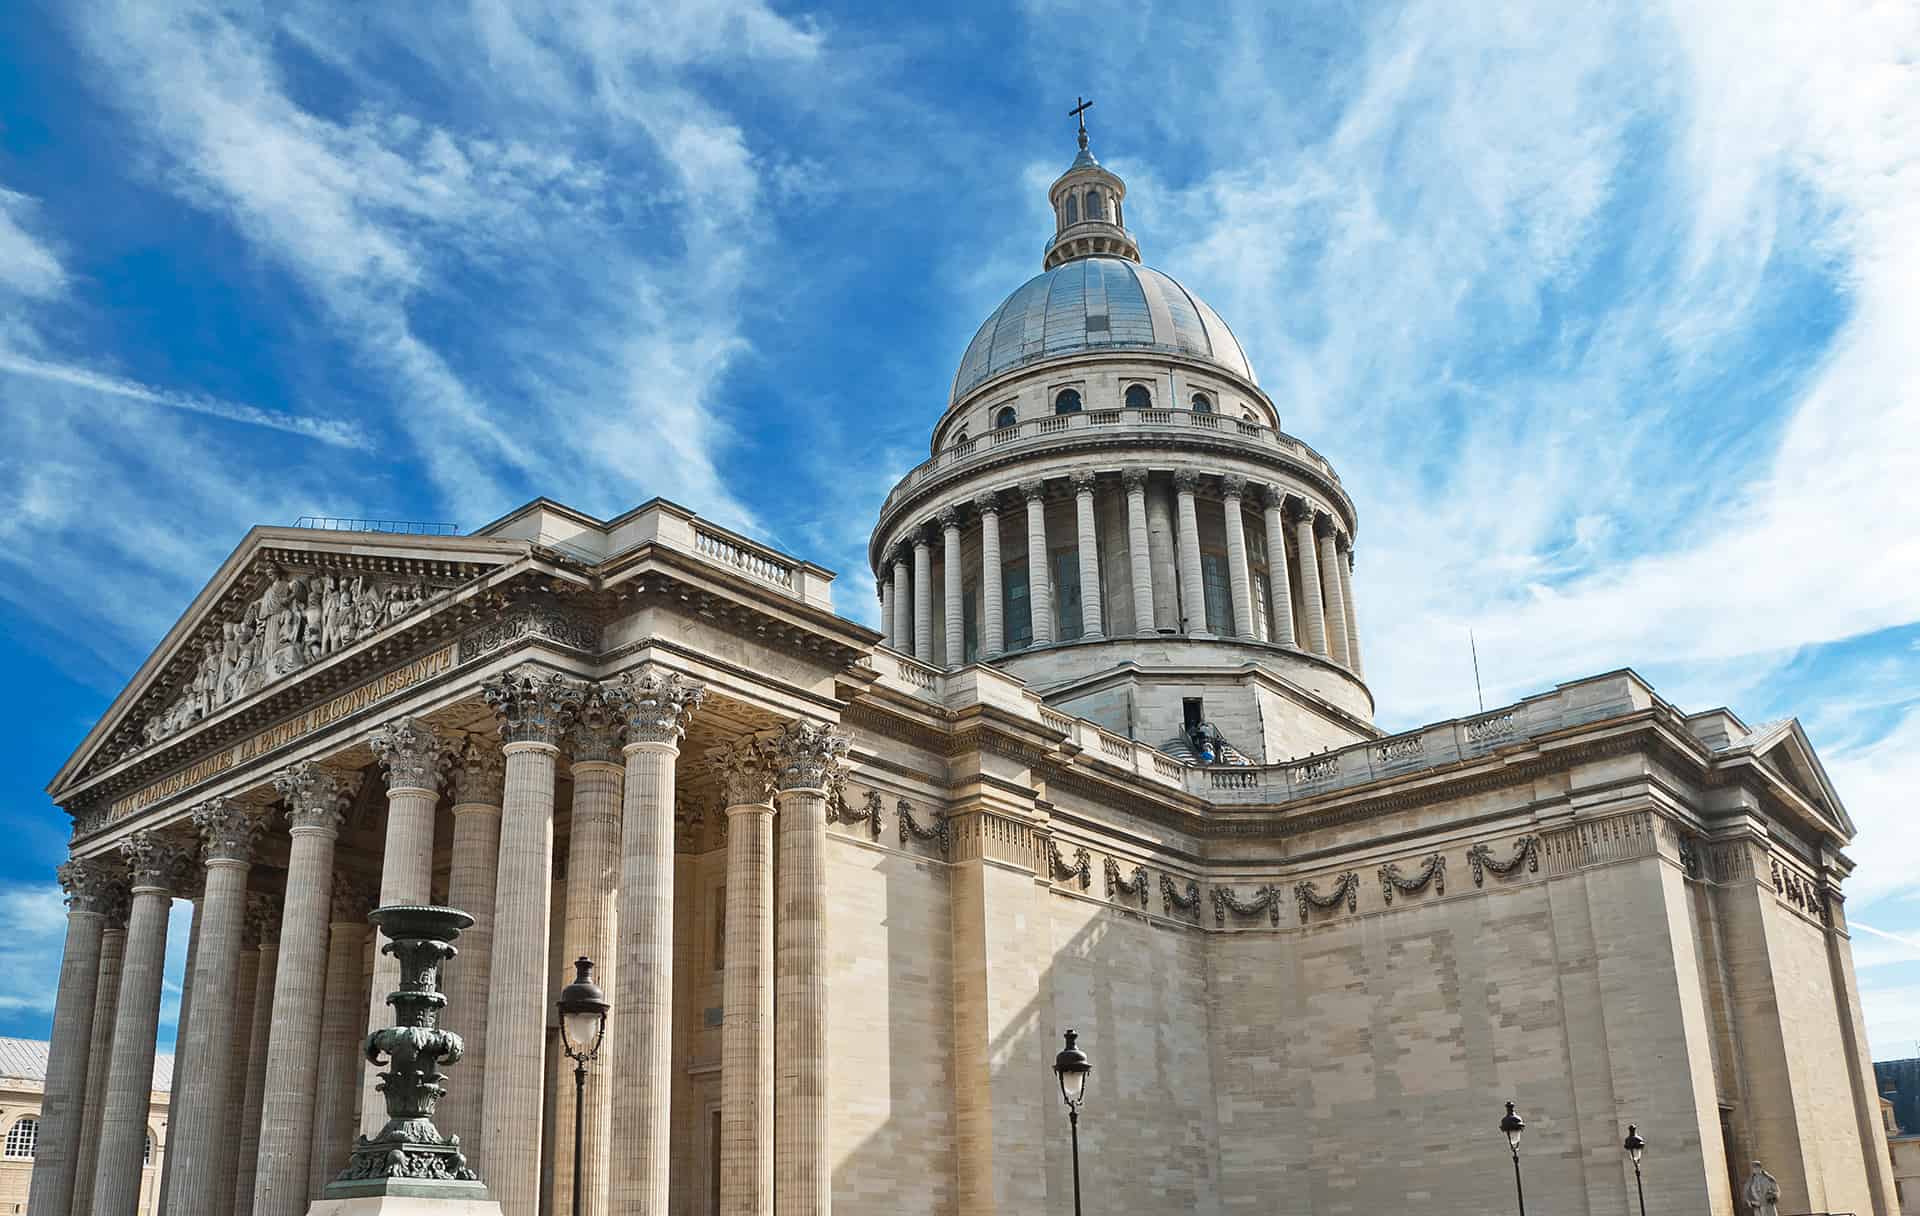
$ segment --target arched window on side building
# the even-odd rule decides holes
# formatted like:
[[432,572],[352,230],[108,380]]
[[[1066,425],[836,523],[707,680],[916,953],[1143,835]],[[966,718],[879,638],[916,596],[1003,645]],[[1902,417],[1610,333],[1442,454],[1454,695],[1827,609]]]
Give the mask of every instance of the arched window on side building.
[[39,1123],[37,1116],[27,1115],[16,1120],[8,1130],[4,1146],[4,1155],[6,1159],[29,1160],[35,1156]]

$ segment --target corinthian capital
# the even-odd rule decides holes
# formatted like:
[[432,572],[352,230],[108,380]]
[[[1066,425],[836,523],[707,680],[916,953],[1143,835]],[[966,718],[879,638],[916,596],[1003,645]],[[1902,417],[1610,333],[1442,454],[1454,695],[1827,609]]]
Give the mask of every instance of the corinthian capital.
[[335,877],[331,894],[331,919],[333,923],[364,923],[378,901],[378,885],[366,879],[340,874]]
[[976,495],[972,501],[973,508],[982,515],[997,514],[1000,508],[1000,494],[996,491],[987,491]]
[[263,826],[259,815],[250,808],[229,798],[215,798],[191,810],[191,818],[203,841],[205,860],[209,862],[217,860],[248,862]]
[[558,747],[571,725],[581,697],[579,685],[556,672],[551,672],[529,665],[502,674],[482,685],[482,695],[498,718],[501,737],[506,742],[533,742]]
[[504,757],[498,747],[476,735],[469,735],[452,772],[455,804],[481,804],[498,807],[502,805],[504,785]]
[[1195,470],[1181,469],[1174,472],[1173,479],[1176,490],[1181,493],[1192,494],[1198,491],[1201,481],[1201,474]]
[[247,897],[242,941],[250,948],[258,948],[264,945],[278,943],[282,921],[282,899],[279,895],[263,892],[248,892]]
[[278,772],[271,779],[273,786],[288,802],[288,818],[293,829],[310,828],[338,832],[355,783],[340,773],[313,761],[302,761]]
[[142,831],[133,834],[121,842],[120,849],[127,866],[132,888],[157,888],[171,893],[180,882],[183,872],[191,865],[192,849],[187,840],[153,831]]
[[692,714],[705,698],[705,686],[671,671],[648,666],[621,673],[617,684],[623,694],[628,742],[678,743]]
[[1145,492],[1149,479],[1149,470],[1144,467],[1132,466],[1122,469],[1122,480],[1124,489],[1130,494],[1136,492]]
[[1238,499],[1244,497],[1247,487],[1247,478],[1237,475],[1223,475],[1222,480],[1222,487],[1223,497]]
[[626,727],[626,694],[623,686],[606,682],[592,682],[585,688],[570,731],[570,747],[575,762],[592,761],[613,761],[619,758]]
[[369,739],[371,749],[388,775],[388,790],[413,789],[436,791],[451,765],[452,758],[446,745],[428,724],[410,716],[404,716],[379,726]]
[[110,911],[116,888],[125,885],[122,875],[101,858],[72,859],[57,868],[56,876],[65,893],[65,902],[72,912],[106,914]]
[[796,719],[788,723],[774,739],[774,750],[777,762],[775,781],[778,790],[813,789],[825,790],[831,783],[851,742],[845,733],[832,726]]
[[942,531],[957,531],[961,529],[963,524],[963,516],[959,508],[954,505],[941,509],[937,516],[938,524]]
[[1070,481],[1076,495],[1086,494],[1091,495],[1096,488],[1097,475],[1096,471],[1089,469],[1076,469],[1070,475]]
[[772,742],[762,737],[744,736],[708,753],[717,770],[727,807],[757,805],[769,802],[773,787],[775,759]]

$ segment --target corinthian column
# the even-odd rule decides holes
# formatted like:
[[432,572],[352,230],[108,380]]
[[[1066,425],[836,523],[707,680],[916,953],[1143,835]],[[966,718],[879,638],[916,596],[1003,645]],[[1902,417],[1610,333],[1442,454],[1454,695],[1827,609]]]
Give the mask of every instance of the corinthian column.
[[213,1173],[217,1210],[224,1215],[233,1211],[235,1171],[240,1149],[236,1133],[243,1125],[247,1089],[249,1081],[255,1003],[258,993],[260,955],[258,923],[254,910],[256,893],[248,893],[243,921],[240,961],[236,974],[232,1028],[233,1038],[228,1047],[235,1061],[229,1071],[220,1120],[224,1133],[217,1142],[218,1155]]
[[221,1146],[229,1135],[223,1119],[234,1059],[236,993],[252,853],[261,828],[259,818],[246,806],[220,797],[193,809],[191,817],[202,838],[205,875],[193,985],[196,1001],[184,1058],[179,1063],[171,1113],[168,1154],[173,1164],[169,1216],[209,1216],[224,1210],[225,1186],[220,1176]]
[[115,875],[105,900],[105,926],[102,933],[99,968],[90,1041],[87,1050],[88,1064],[83,1111],[81,1115],[71,1212],[73,1216],[92,1216],[92,1198],[101,1123],[126,943],[130,895],[124,875]]
[[1291,589],[1288,574],[1283,515],[1284,493],[1278,485],[1268,484],[1262,488],[1266,540],[1270,606],[1273,626],[1273,642],[1287,646],[1297,646],[1291,602]]
[[449,905],[472,914],[475,923],[460,936],[458,964],[447,968],[443,983],[448,1002],[441,1024],[462,1036],[467,1051],[462,1064],[466,1084],[455,1084],[437,1106],[436,1124],[443,1132],[459,1135],[470,1166],[484,1180],[491,1176],[486,1164],[482,1109],[488,1024],[487,1005],[489,995],[504,781],[504,758],[495,744],[470,734],[453,773],[453,834],[448,894]]
[[998,495],[984,492],[973,500],[981,521],[982,569],[982,618],[984,633],[980,655],[987,659],[997,657],[1005,651],[1004,623],[1003,578]]
[[317,1083],[335,846],[351,787],[341,775],[308,760],[276,773],[272,782],[287,802],[291,835],[266,1071],[254,1183],[252,1216],[299,1216],[306,1211],[312,1147],[313,1095]]
[[943,579],[945,664],[948,668],[957,668],[965,662],[964,615],[964,586],[962,565],[961,516],[959,508],[949,507],[940,512],[939,520],[943,535],[942,574]]
[[1315,513],[1310,505],[1296,499],[1289,514],[1294,525],[1299,569],[1306,644],[1312,652],[1324,656],[1328,655],[1326,615],[1322,596],[1314,528]]
[[189,843],[153,832],[137,832],[121,843],[132,892],[127,943],[110,1060],[93,1194],[94,1210],[100,1216],[134,1216],[139,1204],[168,923],[173,888],[192,857]]
[[931,539],[923,530],[913,537],[914,574],[913,581],[913,603],[914,621],[913,654],[919,661],[931,664],[934,660],[933,641]]
[[1354,553],[1350,542],[1343,535],[1340,539],[1337,565],[1340,578],[1341,595],[1346,629],[1349,665],[1355,675],[1364,675],[1357,628],[1357,620],[1351,578],[1354,562]]
[[1081,469],[1073,474],[1073,505],[1080,545],[1080,636],[1084,638],[1098,638],[1102,632],[1100,612],[1100,537],[1094,532],[1093,493],[1094,476],[1092,469]]
[[847,736],[824,725],[792,721],[775,740],[779,852],[776,873],[776,1079],[775,1209],[783,1216],[827,1216],[832,1207],[827,1058],[828,972],[825,908],[826,786],[848,748]]
[[102,968],[102,944],[115,876],[101,861],[75,859],[58,868],[57,877],[66,894],[68,921],[42,1101],[40,1129],[29,1192],[30,1210],[67,1216],[73,1201],[85,1096],[88,1087],[89,1055]]
[[1246,485],[1245,479],[1236,475],[1222,478],[1225,533],[1226,537],[1233,627],[1236,637],[1247,638],[1255,637],[1250,571],[1242,504]]
[[1132,602],[1136,633],[1150,635],[1156,633],[1154,614],[1154,599],[1146,501],[1148,470],[1144,468],[1127,468],[1122,475],[1127,504],[1129,564]]
[[[368,741],[388,778],[388,807],[378,905],[430,904],[434,825],[440,783],[452,761],[445,744],[425,722],[405,716],[378,727]],[[365,1034],[393,1025],[393,1014],[385,998],[399,987],[399,961],[391,954],[376,952],[367,1001]],[[379,1090],[379,1067],[363,1060],[357,1064],[361,1079],[361,1132],[369,1137],[377,1135],[386,1122],[385,1102]]]
[[894,634],[894,587],[887,570],[886,563],[883,562],[882,573],[878,581],[878,594],[880,601],[880,625],[883,636],[883,644],[889,647],[897,646]]
[[[560,971],[572,971],[568,961],[585,956],[596,961],[603,990],[616,993],[619,975],[614,955],[621,844],[620,818],[624,769],[621,753],[624,730],[624,699],[619,688],[595,684],[586,689],[570,737],[573,789]],[[585,1091],[581,1152],[583,1165],[580,1204],[573,1216],[599,1216],[604,1212],[608,1181],[611,1085],[591,1084]],[[570,1163],[574,1149],[574,1124],[570,1116],[556,1120],[554,1162]],[[557,1111],[569,1112],[574,1082],[569,1069],[557,1067],[550,1078]],[[619,1078],[621,1063],[613,1052],[603,1049],[601,1076]]]
[[774,1205],[774,1027],[772,749],[766,740],[744,738],[715,753],[725,800],[728,825],[723,989],[720,1187],[721,1216],[771,1216]]
[[1051,644],[1054,638],[1054,615],[1049,552],[1045,516],[1045,484],[1041,480],[1022,484],[1020,490],[1026,505],[1028,545],[1029,604],[1031,615],[1031,645],[1035,647]]
[[230,1180],[235,1216],[251,1216],[275,1004],[280,932],[283,918],[281,898],[261,892],[249,895],[248,912],[251,930],[259,943],[259,960],[246,1058],[247,1072],[240,1118],[237,1124],[234,1175]]
[[1199,474],[1188,469],[1175,472],[1174,479],[1177,498],[1179,579],[1181,592],[1181,615],[1184,632],[1192,636],[1210,636],[1205,606],[1195,495],[1199,485]]
[[378,901],[372,883],[342,875],[336,877],[332,893],[321,1029],[321,1051],[315,1096],[312,1156],[308,1181],[309,1195],[316,1195],[344,1166],[355,1139],[353,1104],[361,1083],[363,1030],[369,1003],[363,966],[371,925],[367,917]]
[[705,697],[705,687],[674,673],[650,667],[621,674],[619,685],[627,725],[618,919],[618,1020],[613,1022],[612,1047],[624,1073],[613,1109],[614,1172],[608,1209],[616,1216],[664,1216],[667,1210],[670,1130],[674,814],[677,754],[689,718]]
[[1330,657],[1344,665],[1350,662],[1342,584],[1339,567],[1340,561],[1335,542],[1336,531],[1331,517],[1323,514],[1316,519],[1315,531],[1318,542],[1321,587],[1325,600],[1325,615]]
[[893,617],[890,642],[893,648],[903,653],[912,653],[913,613],[910,573],[911,557],[904,546],[896,546],[890,556]]
[[548,958],[553,850],[556,757],[580,700],[579,686],[559,675],[528,664],[483,684],[482,693],[499,720],[505,760],[505,785],[497,880],[481,1125],[491,1175],[484,1180],[505,1213],[538,1212],[541,1168],[546,1011],[550,981]]

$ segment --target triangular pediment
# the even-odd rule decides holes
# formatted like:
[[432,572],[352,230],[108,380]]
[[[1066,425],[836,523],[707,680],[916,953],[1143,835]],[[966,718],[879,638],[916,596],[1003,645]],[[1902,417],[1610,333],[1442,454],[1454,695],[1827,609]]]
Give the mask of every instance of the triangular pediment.
[[1856,829],[1798,719],[1787,719],[1759,729],[1745,744],[1755,757],[1850,838]]
[[345,656],[403,629],[465,585],[526,554],[525,541],[456,536],[331,532],[297,528],[255,527],[199,593],[47,788],[57,802],[74,786],[186,740],[207,726]]

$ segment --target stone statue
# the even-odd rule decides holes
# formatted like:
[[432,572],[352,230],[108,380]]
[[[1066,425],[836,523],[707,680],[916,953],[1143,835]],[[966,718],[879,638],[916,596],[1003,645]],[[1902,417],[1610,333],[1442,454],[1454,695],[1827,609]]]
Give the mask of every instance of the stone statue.
[[1762,1163],[1756,1160],[1752,1164],[1752,1170],[1743,1190],[1743,1197],[1752,1216],[1778,1216],[1779,1187],[1776,1179],[1764,1169]]

